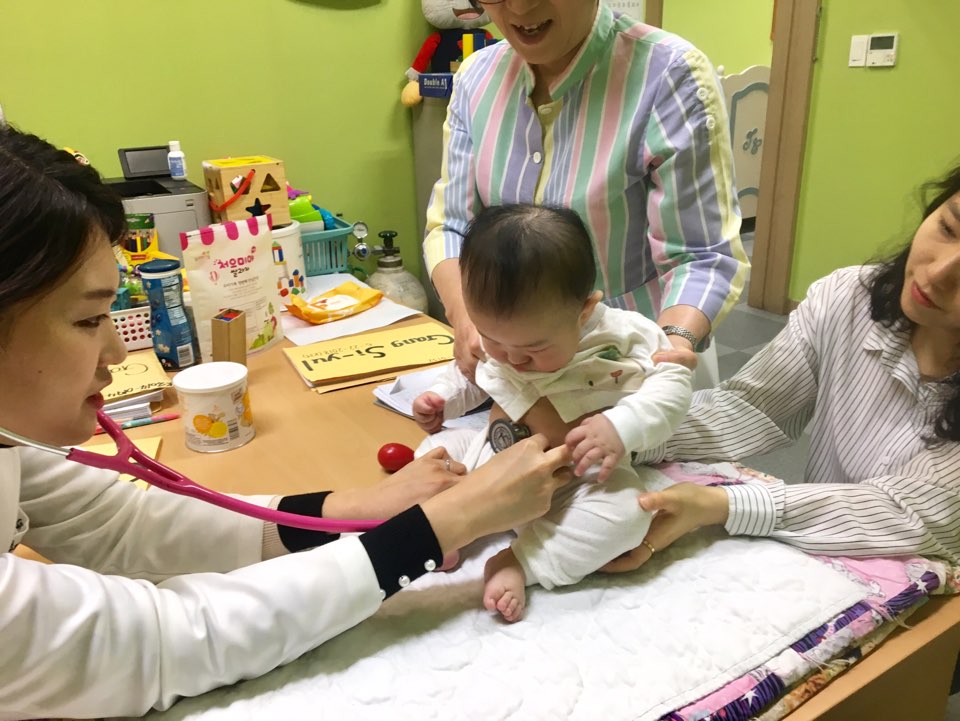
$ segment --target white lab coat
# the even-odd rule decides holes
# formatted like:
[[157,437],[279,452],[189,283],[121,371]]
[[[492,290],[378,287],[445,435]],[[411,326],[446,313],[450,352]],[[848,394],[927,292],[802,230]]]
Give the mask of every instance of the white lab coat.
[[0,548],[7,549],[20,540],[55,563],[47,566],[6,553],[0,554],[0,719],[140,715],[152,708],[166,708],[179,698],[262,674],[290,661],[376,612],[382,599],[370,559],[357,537],[344,538],[311,551],[261,562],[263,523],[207,504],[154,489],[145,492],[130,483],[118,481],[114,473],[87,468],[43,451],[0,448]]

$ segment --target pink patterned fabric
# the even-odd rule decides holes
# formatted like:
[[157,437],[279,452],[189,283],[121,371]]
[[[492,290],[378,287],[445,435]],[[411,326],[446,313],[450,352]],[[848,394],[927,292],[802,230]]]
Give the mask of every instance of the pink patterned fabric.
[[[930,595],[960,593],[960,568],[940,561],[916,557],[876,558],[858,558],[815,556],[870,592],[867,597],[752,671],[703,698],[663,717],[661,721],[778,721],[797,708],[836,677],[874,649],[911,614],[926,602]],[[735,464],[672,463],[659,468],[671,480],[707,485],[768,482],[769,476]]]

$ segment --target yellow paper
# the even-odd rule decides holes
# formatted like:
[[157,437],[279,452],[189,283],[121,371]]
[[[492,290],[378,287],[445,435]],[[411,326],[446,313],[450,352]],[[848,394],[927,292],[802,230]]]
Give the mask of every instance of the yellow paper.
[[[152,458],[156,458],[162,441],[161,437],[157,436],[134,440],[133,442],[135,446]],[[117,446],[113,441],[82,446],[85,450],[106,455],[115,455],[117,451]],[[120,480],[133,481],[139,487],[144,490],[149,489],[149,484],[139,479],[135,479],[131,476],[127,474],[120,474]]]
[[447,361],[453,358],[453,332],[435,322],[430,321],[391,330],[346,337],[282,350],[307,384],[312,386],[351,379],[364,378],[397,370]]
[[104,400],[109,403],[123,398],[171,386],[170,380],[152,349],[129,354],[122,364],[108,366],[112,376],[112,382],[103,392]]

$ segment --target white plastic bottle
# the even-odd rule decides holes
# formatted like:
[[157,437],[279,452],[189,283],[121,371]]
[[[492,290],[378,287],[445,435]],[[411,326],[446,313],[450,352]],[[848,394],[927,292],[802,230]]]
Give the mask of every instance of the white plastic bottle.
[[167,160],[171,178],[175,180],[182,180],[186,179],[185,156],[180,148],[180,144],[178,140],[169,141],[169,151],[167,155]]

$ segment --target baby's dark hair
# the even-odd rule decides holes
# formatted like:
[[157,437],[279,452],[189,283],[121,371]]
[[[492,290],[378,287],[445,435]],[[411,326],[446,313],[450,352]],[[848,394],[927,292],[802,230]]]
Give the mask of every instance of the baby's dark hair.
[[464,296],[470,304],[498,316],[509,317],[533,299],[582,303],[590,296],[596,282],[596,268],[590,236],[580,216],[572,209],[528,204],[506,204],[483,209],[471,222],[465,235],[459,259]]

